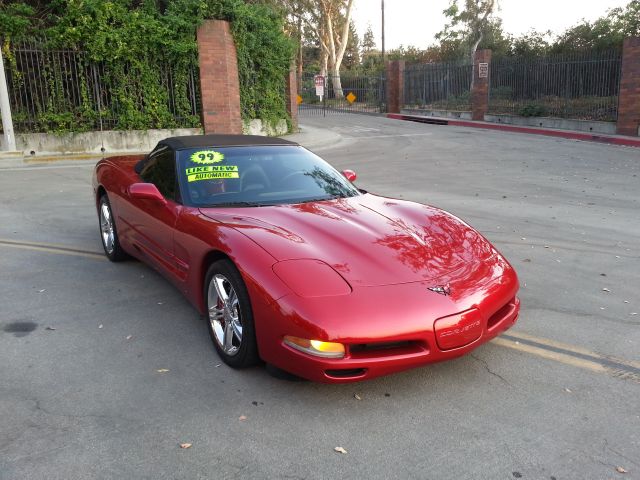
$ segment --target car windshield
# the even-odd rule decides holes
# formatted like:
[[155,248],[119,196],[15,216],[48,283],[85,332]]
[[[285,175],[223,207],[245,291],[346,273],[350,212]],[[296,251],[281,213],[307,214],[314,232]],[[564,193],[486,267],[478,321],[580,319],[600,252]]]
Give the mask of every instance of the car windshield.
[[178,174],[185,203],[198,207],[251,206],[261,206],[281,204],[290,204],[325,200],[355,196],[361,193],[337,171],[326,162],[301,146],[260,146],[183,149],[178,151]]

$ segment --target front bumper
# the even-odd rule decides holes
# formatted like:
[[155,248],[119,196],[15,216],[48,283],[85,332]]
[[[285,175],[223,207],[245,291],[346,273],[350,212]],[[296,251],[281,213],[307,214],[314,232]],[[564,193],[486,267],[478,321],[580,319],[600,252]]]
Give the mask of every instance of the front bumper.
[[[345,383],[369,379],[429,364],[453,359],[464,355],[497,336],[514,325],[519,315],[520,301],[515,295],[505,302],[493,298],[485,302],[484,311],[492,313],[482,316],[482,329],[478,337],[459,347],[445,349],[440,347],[433,324],[424,330],[419,330],[399,332],[396,336],[388,335],[371,338],[353,337],[341,340],[346,346],[345,358],[339,359],[329,359],[316,357],[296,350],[284,344],[281,338],[273,338],[271,347],[264,351],[261,347],[261,354],[264,360],[282,369],[309,380],[325,383]],[[494,305],[491,310],[487,309],[488,304]]]

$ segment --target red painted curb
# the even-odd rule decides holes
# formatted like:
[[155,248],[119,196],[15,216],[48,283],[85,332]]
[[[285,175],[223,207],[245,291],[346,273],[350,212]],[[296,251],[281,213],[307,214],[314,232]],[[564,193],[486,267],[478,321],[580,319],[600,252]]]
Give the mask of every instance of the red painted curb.
[[499,124],[492,124],[461,120],[444,119],[432,117],[426,117],[398,114],[387,114],[387,118],[423,123],[467,127],[530,134],[548,136],[569,139],[587,141],[616,145],[635,147],[640,148],[640,138],[626,138],[580,132],[572,132],[560,130],[556,130]]

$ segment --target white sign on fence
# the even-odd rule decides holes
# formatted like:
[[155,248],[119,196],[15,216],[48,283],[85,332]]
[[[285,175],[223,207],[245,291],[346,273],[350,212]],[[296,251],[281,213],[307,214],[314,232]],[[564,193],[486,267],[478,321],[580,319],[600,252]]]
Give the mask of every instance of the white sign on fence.
[[321,101],[324,95],[325,77],[322,75],[316,75],[314,76],[314,80],[316,91],[316,95],[320,97]]
[[488,63],[480,63],[478,64],[479,68],[479,78],[488,78]]

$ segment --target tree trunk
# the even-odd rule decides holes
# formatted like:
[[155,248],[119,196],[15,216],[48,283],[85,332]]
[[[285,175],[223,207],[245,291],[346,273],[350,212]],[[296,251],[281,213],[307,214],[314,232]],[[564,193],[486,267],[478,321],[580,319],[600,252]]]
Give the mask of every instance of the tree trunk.
[[326,77],[328,72],[328,65],[329,55],[328,53],[323,51],[321,56],[321,60],[320,65],[321,63],[321,69],[320,74]]
[[474,87],[475,71],[475,54],[479,45],[483,38],[483,33],[481,32],[478,38],[474,43],[471,50],[471,63],[472,67],[471,84],[470,89],[472,92]]
[[344,95],[341,83],[341,79],[339,69],[334,68],[332,71],[332,82],[335,98],[340,99],[344,98]]

